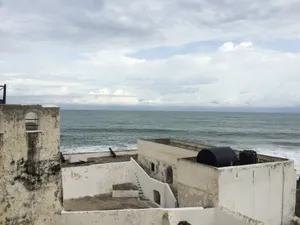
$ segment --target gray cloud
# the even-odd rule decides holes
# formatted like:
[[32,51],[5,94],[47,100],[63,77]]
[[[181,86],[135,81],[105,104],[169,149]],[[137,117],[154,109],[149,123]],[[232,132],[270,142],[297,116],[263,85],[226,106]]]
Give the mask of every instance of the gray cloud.
[[[3,25],[0,29],[2,42],[4,37],[17,41],[25,40],[37,42],[59,43],[68,45],[75,44],[79,45],[104,46],[114,45],[119,46],[144,46],[172,42],[171,34],[176,31],[185,31],[184,27],[193,29],[192,33],[195,37],[195,41],[211,39],[217,33],[219,39],[226,39],[235,36],[246,39],[257,35],[260,31],[270,32],[270,35],[282,38],[294,34],[294,30],[289,30],[291,23],[300,19],[299,11],[300,5],[299,1],[256,1],[246,0],[240,1],[202,0],[148,1],[142,1],[133,0],[129,2],[119,1],[96,1],[92,0],[84,1],[76,0],[70,1],[46,0],[42,1],[38,0],[33,1],[3,0],[0,16]],[[187,39],[193,40],[193,37],[185,38],[183,33],[172,34],[182,38],[183,42]],[[285,32],[278,31],[278,25],[289,25],[279,29]],[[9,41],[7,44],[14,45]],[[261,36],[266,35],[261,32]]]
[[[162,0],[143,1],[133,0],[128,1],[82,0],[0,0],[0,80],[8,83],[10,96],[19,96],[26,95],[26,101],[47,101],[68,103],[115,104],[133,104],[144,103],[155,104],[250,105],[296,105],[300,103],[298,87],[300,83],[299,76],[299,54],[260,48],[254,43],[261,40],[292,39],[300,39],[300,28],[295,21],[300,21],[300,2],[275,0],[258,1],[244,0]],[[193,54],[183,51],[182,55],[171,56],[167,59],[140,60],[127,56],[136,51],[153,47],[172,46],[178,47],[193,42],[210,41],[215,40],[222,43],[232,41],[211,52],[194,51]],[[249,45],[243,40],[252,41],[255,45]]]

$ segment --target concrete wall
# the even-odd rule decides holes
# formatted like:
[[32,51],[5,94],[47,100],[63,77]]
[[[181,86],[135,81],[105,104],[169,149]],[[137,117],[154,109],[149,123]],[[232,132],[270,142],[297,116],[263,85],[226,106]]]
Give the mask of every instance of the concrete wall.
[[218,186],[219,174],[218,169],[185,159],[180,159],[177,164],[178,178],[178,197],[179,207],[192,207],[196,206],[209,207],[213,207],[218,205],[218,192],[219,188]]
[[132,197],[137,198],[139,195],[139,191],[137,190],[113,190],[112,193],[112,197],[115,198],[125,198]]
[[213,208],[209,209],[204,209],[201,207],[197,207],[199,208],[184,208],[172,209],[168,210],[167,215],[168,220],[170,225],[176,225],[181,221],[187,221],[189,224],[194,225],[194,224],[201,225],[215,225],[216,221],[216,209]]
[[[167,182],[167,170],[169,167],[172,168],[173,172],[173,181],[174,182],[170,183],[170,188],[171,186],[172,190],[177,191],[177,165],[175,164],[171,164],[167,162],[160,161],[159,159],[149,157],[140,155],[138,155],[138,162],[147,173],[150,176],[162,182]],[[152,162],[154,165],[154,172],[151,167]]]
[[[59,108],[55,107],[43,107],[39,105],[32,106],[20,105],[0,105],[0,122],[1,120],[0,148],[0,224],[10,225],[14,224],[54,224],[54,215],[60,213],[62,208],[62,196],[60,162],[60,121]],[[26,131],[25,121],[25,117],[28,112],[33,112],[37,114],[39,118],[38,124],[39,124],[38,130],[32,131]]]
[[151,225],[155,224],[170,225],[178,225],[179,222],[186,221],[192,225],[263,225],[263,223],[258,221],[253,220],[244,216],[243,215],[222,209],[215,208],[205,209],[200,207],[196,208],[172,209],[141,209],[119,210],[100,211],[80,212],[63,212],[61,216],[58,219],[58,225],[79,225],[83,224],[90,225],[97,225],[101,224],[114,225]]
[[[142,166],[145,171],[152,177],[160,181],[165,182],[167,177],[166,172],[168,167],[172,167],[173,173],[173,183],[170,185],[173,190],[177,191],[177,158],[191,157],[196,156],[199,152],[196,150],[188,149],[172,146],[167,145],[146,140],[137,140],[138,154],[138,161]],[[152,171],[151,167],[151,163],[154,163],[155,171]],[[181,146],[183,145],[178,145]]]
[[252,218],[260,220],[270,225],[285,225],[290,224],[294,212],[295,204],[295,192],[296,184],[294,166],[293,161],[287,161],[283,162],[279,162],[233,167],[219,168],[220,173],[219,178],[219,204],[235,211],[237,211]]
[[233,225],[263,225],[266,224],[262,222],[257,220],[252,219],[237,212],[235,212],[224,207],[220,207],[216,208],[216,224]]
[[100,164],[85,166],[70,167],[62,168],[64,199],[78,198],[88,196],[93,196],[101,194],[112,193],[112,184],[131,183],[137,185],[137,178],[139,181],[142,189],[146,198],[154,201],[154,196],[153,191],[156,190],[161,194],[161,206],[169,208],[176,207],[177,202],[168,184],[163,183],[148,176],[146,172],[137,164],[133,158],[131,161],[123,162]]
[[[106,152],[95,152],[69,153],[64,153],[63,155],[65,159],[66,160],[67,160],[71,163],[82,161],[88,161],[89,158],[94,158],[111,156],[110,152],[108,151],[104,151]],[[137,150],[118,150],[120,151],[116,151],[114,152],[118,155],[133,155],[137,154]]]
[[163,183],[148,176],[148,175],[139,165],[134,159],[130,159],[133,166],[141,187],[146,198],[150,199],[150,200],[154,201],[154,190],[158,191],[160,194],[161,204],[159,204],[163,207],[168,208],[175,208],[177,204],[177,201],[171,189],[168,184],[164,183]]
[[160,211],[156,209],[139,210],[135,209],[129,210],[114,210],[100,211],[78,212],[63,212],[59,220],[58,225],[83,225],[81,224],[90,225],[98,225],[102,224],[109,225],[144,225],[161,224],[162,218],[164,214],[164,211]]
[[132,164],[129,160],[128,162],[123,162],[100,164],[96,164],[87,166],[83,166],[71,167],[62,168],[63,183],[64,195],[64,199],[78,198],[86,196],[91,196],[108,193],[112,192],[112,185],[117,184],[126,183],[130,183],[137,184],[136,179],[133,168]]
[[188,157],[192,157],[197,155],[198,151],[181,148],[162,144],[144,140],[139,140],[137,141],[138,153],[139,155],[144,156],[151,158],[157,159],[157,160],[165,162],[171,165],[176,165],[177,163],[177,159],[180,158]]

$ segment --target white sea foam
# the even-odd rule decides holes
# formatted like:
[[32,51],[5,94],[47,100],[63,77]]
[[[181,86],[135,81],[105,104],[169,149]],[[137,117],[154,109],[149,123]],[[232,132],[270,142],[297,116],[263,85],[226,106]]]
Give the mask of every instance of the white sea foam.
[[289,159],[294,161],[295,168],[297,172],[297,176],[300,176],[300,151],[295,149],[283,148],[282,147],[280,148],[277,146],[267,146],[269,145],[263,146],[253,146],[251,147],[247,146],[232,146],[232,148],[239,150],[249,149],[254,150],[261,154],[278,157]]
[[280,149],[272,148],[274,149],[264,148],[253,148],[253,150],[255,150],[259,153],[267,155],[280,157],[282,158],[286,158],[294,161],[296,172],[297,170],[297,176],[300,176],[300,150]]
[[[247,149],[251,149],[257,151],[258,153],[267,155],[280,157],[282,158],[286,158],[294,161],[295,165],[295,168],[297,172],[297,176],[300,176],[300,150],[290,149],[281,149],[274,147],[276,146],[257,147],[249,148],[232,146],[232,148],[234,148],[240,150]],[[98,152],[109,151],[109,147],[116,151],[121,150],[130,150],[137,149],[137,145],[135,144],[127,144],[129,145],[121,146],[110,146],[106,145],[92,146],[81,146],[67,147],[61,146],[61,151],[64,152],[68,153],[89,152]]]
[[133,145],[119,146],[110,146],[106,145],[92,146],[81,146],[67,147],[61,146],[61,151],[64,153],[70,153],[87,152],[102,152],[109,151],[109,148],[111,148],[115,151],[124,150],[130,150],[137,149],[137,147],[134,143]]

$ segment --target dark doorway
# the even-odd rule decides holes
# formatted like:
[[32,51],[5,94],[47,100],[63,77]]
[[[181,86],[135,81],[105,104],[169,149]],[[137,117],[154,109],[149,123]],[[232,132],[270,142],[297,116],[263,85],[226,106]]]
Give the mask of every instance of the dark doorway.
[[153,171],[154,173],[155,169],[155,164],[153,163],[151,163],[151,171]]
[[166,171],[166,182],[170,184],[174,183],[173,182],[173,171],[171,166],[169,166]]
[[161,201],[161,197],[159,192],[156,190],[153,191],[154,197],[154,202],[160,205]]

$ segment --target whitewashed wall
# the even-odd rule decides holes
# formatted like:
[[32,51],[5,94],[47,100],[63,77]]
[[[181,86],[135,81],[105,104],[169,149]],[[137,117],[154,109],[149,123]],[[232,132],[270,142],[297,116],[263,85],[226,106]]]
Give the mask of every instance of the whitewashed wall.
[[134,159],[130,159],[133,166],[138,179],[144,194],[146,198],[150,199],[150,200],[154,201],[154,196],[153,191],[156,190],[160,193],[161,199],[161,206],[167,208],[172,208],[176,207],[177,202],[168,184],[164,183],[161,182],[152,178],[136,163]]
[[150,157],[156,159],[160,161],[167,162],[171,165],[175,165],[177,164],[177,160],[178,158],[191,157],[197,156],[198,152],[199,151],[185,149],[177,147],[170,146],[145,140],[138,140],[137,142],[138,150],[138,154],[143,156]]
[[148,174],[136,163],[134,159],[131,159],[131,161],[125,162],[112,163],[100,164],[85,166],[70,167],[62,168],[62,172],[64,193],[64,199],[80,198],[86,196],[91,196],[108,193],[112,192],[112,185],[129,182],[137,185],[137,178],[138,178],[142,189],[146,198],[154,201],[154,196],[153,191],[156,190],[161,194],[161,207],[171,208],[176,207],[177,202],[168,184],[156,180],[148,176]]
[[[173,171],[173,182],[171,185],[172,189],[176,191],[177,189],[177,158],[193,157],[198,154],[198,150],[193,150],[176,147],[154,142],[147,140],[137,140],[138,154],[138,162],[142,164],[144,169],[146,169],[148,174],[152,177],[160,181],[165,182],[167,177],[166,171],[169,166],[171,166]],[[151,163],[155,164],[155,171],[151,171]]]
[[215,208],[205,209],[201,208],[164,209],[136,209],[118,210],[100,211],[78,212],[62,212],[62,213],[57,222],[58,225],[98,225],[102,224],[111,225],[147,225],[160,224],[177,225],[181,221],[186,221],[193,225],[264,225],[262,222],[256,221],[246,217],[238,213],[231,212],[221,209]]
[[199,208],[182,208],[172,209],[168,210],[168,217],[170,224],[171,225],[176,225],[181,221],[186,221],[193,225],[195,224],[198,225],[215,225],[216,219],[216,209],[212,208],[208,209],[204,209],[201,207],[197,207]]
[[217,168],[212,167],[208,166],[195,162],[183,159],[179,159],[177,164],[178,182],[178,195],[179,207],[194,207],[198,206],[209,207],[213,207],[218,205],[218,186],[219,172]]
[[[87,161],[88,158],[93,158],[102,157],[111,156],[110,152],[109,151],[106,151],[102,152],[93,152],[75,153],[63,153],[65,160],[67,160],[71,163],[82,161]],[[114,152],[118,155],[133,155],[137,154],[137,150],[119,150]]]
[[86,166],[68,167],[62,169],[63,185],[64,195],[64,199],[77,198],[87,196],[92,196],[112,192],[112,185],[117,184],[130,182],[136,184],[136,180],[132,164],[129,160],[128,162],[123,162],[102,164],[98,164]]
[[141,209],[131,209],[129,210],[115,210],[99,211],[77,212],[62,212],[61,216],[57,219],[59,219],[58,225],[83,225],[81,224],[90,225],[132,225],[146,225],[161,224],[162,219],[164,212],[156,209],[149,209],[145,210]]
[[235,167],[220,168],[219,187],[219,204],[235,211],[237,211],[252,218],[260,220],[270,225],[283,225],[290,224],[295,207],[295,199],[296,183],[293,161],[287,161],[285,162],[280,162],[260,164]]
[[216,218],[215,223],[217,225],[263,225],[266,224],[260,221],[256,220],[255,220],[243,215],[238,212],[235,212],[224,207],[219,207],[214,210],[216,210],[215,213]]

